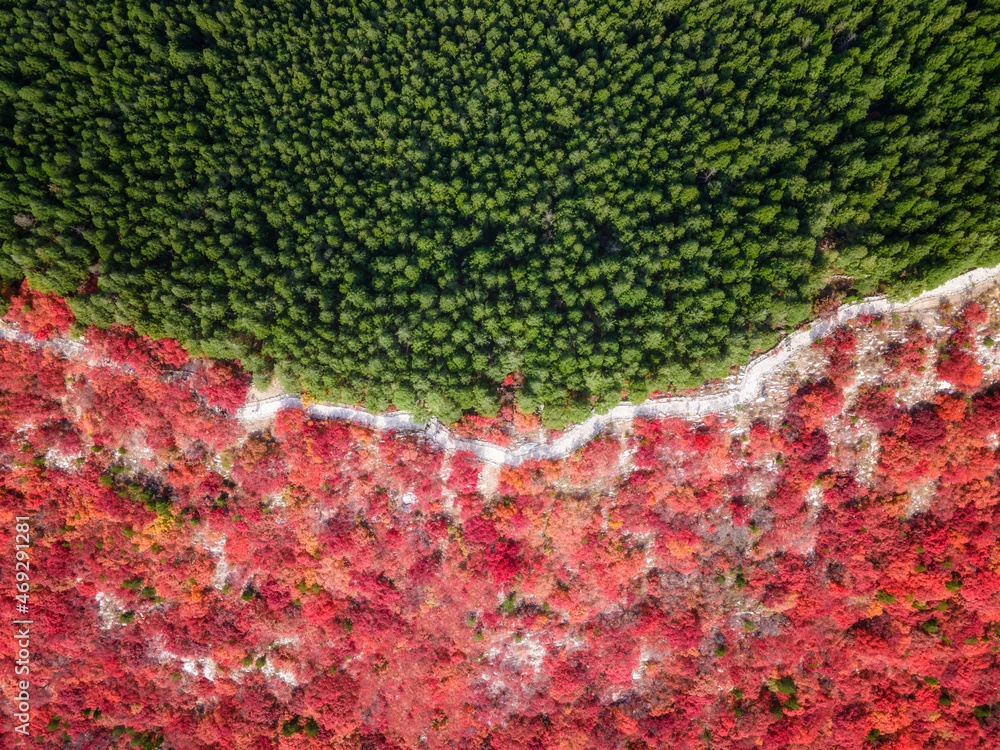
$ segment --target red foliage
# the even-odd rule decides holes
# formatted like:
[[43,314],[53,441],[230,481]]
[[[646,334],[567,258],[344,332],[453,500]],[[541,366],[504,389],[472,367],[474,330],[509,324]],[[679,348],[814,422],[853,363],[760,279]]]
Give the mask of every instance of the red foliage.
[[472,544],[478,544],[488,546],[493,544],[499,539],[495,525],[489,520],[477,516],[470,519],[464,524],[464,537],[466,542]]
[[899,421],[901,413],[896,404],[896,396],[895,389],[886,386],[878,387],[865,387],[860,390],[855,402],[855,408],[859,415],[870,422],[879,432],[891,432],[896,426]]
[[791,400],[788,408],[791,415],[800,417],[804,430],[814,430],[822,427],[826,421],[841,411],[844,404],[843,396],[840,388],[831,380],[825,379],[817,383],[812,383],[802,386]]
[[[1000,394],[942,392],[911,408],[901,380],[863,389],[847,404],[840,384],[849,381],[850,334],[827,343],[830,377],[798,387],[786,413],[742,432],[726,421],[636,420],[629,437],[600,437],[565,461],[536,461],[485,471],[469,452],[446,456],[413,434],[385,434],[288,410],[251,435],[206,402],[232,409],[240,388],[225,385],[226,366],[214,366],[224,396],[194,397],[191,380],[171,384],[163,373],[184,363],[177,349],[121,329],[93,336],[91,351],[126,367],[83,366],[19,344],[0,343],[0,520],[13,530],[18,516],[30,518],[32,651],[33,729],[42,744],[106,748],[135,743],[201,750],[446,747],[669,748],[997,747],[1000,734],[996,673],[1000,631],[1000,483],[995,439],[1000,429]],[[944,345],[962,353],[983,313],[968,307]]]
[[508,583],[514,579],[517,574],[520,565],[519,556],[519,548],[516,542],[502,541],[483,551],[483,556],[488,569],[496,582],[501,585]]
[[31,289],[27,280],[21,283],[18,293],[12,297],[5,319],[19,326],[33,335],[36,340],[44,340],[54,336],[65,335],[76,318],[66,303],[58,296],[51,294],[44,294]]
[[204,396],[209,404],[231,412],[234,412],[246,402],[247,392],[250,382],[250,375],[241,369],[238,362],[212,361],[199,368],[194,378],[193,387]]
[[482,439],[497,445],[505,446],[509,444],[511,437],[507,434],[508,426],[508,421],[502,418],[494,417],[485,417],[478,415],[465,415],[450,428],[456,436],[468,439]]
[[984,306],[977,301],[973,301],[966,304],[962,311],[961,316],[965,324],[970,325],[982,325],[986,323],[988,319],[988,312]]
[[983,376],[983,368],[969,352],[951,349],[938,361],[937,372],[938,377],[964,391],[970,392],[974,390],[981,384]]
[[981,384],[984,373],[982,365],[973,356],[975,349],[975,341],[972,328],[974,323],[985,319],[985,311],[976,303],[972,303],[964,308],[962,312],[955,320],[956,328],[949,337],[946,345],[940,355],[936,370],[939,378],[966,392],[974,391]]
[[912,414],[909,428],[905,434],[905,438],[909,444],[921,450],[932,450],[941,444],[946,436],[946,428],[944,420],[932,409],[922,409]]
[[179,368],[188,362],[188,355],[176,342],[170,339],[153,340],[146,336],[137,334],[133,328],[116,325],[108,330],[104,330],[92,328],[88,330],[87,339],[93,351],[100,354],[117,363],[127,366],[143,377],[156,377],[162,370]]
[[927,348],[932,345],[932,340],[918,323],[914,323],[907,330],[905,339],[891,343],[886,350],[885,357],[892,375],[898,375],[906,373],[917,374],[927,361]]
[[827,374],[837,389],[842,390],[854,380],[853,356],[857,348],[856,334],[853,329],[846,327],[840,327],[831,334],[819,340],[816,345],[826,353],[828,358]]
[[458,451],[452,458],[450,463],[447,484],[448,489],[464,495],[474,493],[478,484],[478,478],[481,465],[475,455],[467,451]]

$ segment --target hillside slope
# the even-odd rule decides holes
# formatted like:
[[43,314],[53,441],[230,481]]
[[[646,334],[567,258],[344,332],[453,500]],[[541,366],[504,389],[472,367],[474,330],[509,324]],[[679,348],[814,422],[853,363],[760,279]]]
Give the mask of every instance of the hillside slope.
[[[20,342],[0,341],[0,522],[29,536],[30,573],[20,596],[31,624],[32,733],[49,745],[71,743],[102,750],[129,743],[185,750],[264,748],[797,748],[993,748],[1000,739],[1000,543],[1000,399],[999,298],[995,290],[978,302],[903,318],[859,318],[805,349],[789,371],[767,382],[768,397],[727,418],[638,420],[601,434],[564,460],[491,467],[467,452],[442,451],[417,435],[378,431],[289,410],[250,430],[227,414],[244,396],[248,381],[223,363],[193,362],[171,341],[149,341],[128,330],[90,331],[88,347],[71,357]],[[68,324],[56,302],[40,295],[18,323],[46,337]],[[13,672],[0,676],[11,695]]]

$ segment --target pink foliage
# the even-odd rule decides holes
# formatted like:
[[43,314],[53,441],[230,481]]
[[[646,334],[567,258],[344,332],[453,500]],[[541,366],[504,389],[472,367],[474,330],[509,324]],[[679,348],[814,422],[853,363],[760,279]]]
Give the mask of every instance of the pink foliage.
[[[67,361],[21,344],[0,342],[0,517],[11,530],[19,517],[31,518],[32,673],[37,682],[33,722],[41,746],[165,746],[207,750],[348,748],[729,748],[995,748],[1000,734],[996,657],[1000,602],[1000,482],[995,439],[1000,429],[1000,394],[988,387],[967,395],[948,388],[904,409],[906,358],[884,387],[848,388],[852,332],[828,342],[828,370],[817,383],[796,383],[787,411],[761,409],[748,431],[724,420],[636,419],[631,434],[601,436],[564,461],[534,460],[500,468],[494,485],[472,453],[445,454],[413,433],[383,433],[290,410],[249,431],[167,370],[185,363],[182,351],[122,329],[94,335],[91,351],[128,368]],[[975,351],[971,329],[983,312],[967,309],[946,341],[921,340],[956,354]],[[233,407],[237,389],[214,404]]]
[[154,340],[144,335],[138,335],[133,328],[116,325],[108,330],[88,328],[87,338],[93,350],[113,361],[131,368],[142,377],[157,377],[163,370],[179,368],[188,362],[188,355],[175,340],[167,339]]

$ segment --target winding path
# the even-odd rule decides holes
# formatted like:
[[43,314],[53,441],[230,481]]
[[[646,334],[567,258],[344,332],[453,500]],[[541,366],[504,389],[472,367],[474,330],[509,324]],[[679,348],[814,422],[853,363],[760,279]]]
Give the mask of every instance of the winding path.
[[[500,465],[517,465],[527,460],[558,460],[566,457],[596,436],[609,424],[635,419],[674,416],[692,419],[725,412],[759,397],[766,378],[787,363],[795,353],[807,347],[841,325],[864,314],[879,315],[932,309],[947,297],[956,302],[996,282],[1000,275],[999,266],[970,271],[906,302],[893,303],[883,296],[868,298],[857,304],[841,306],[834,317],[813,322],[809,327],[789,335],[770,351],[758,357],[741,369],[733,384],[725,391],[709,395],[647,400],[637,404],[623,402],[603,414],[596,414],[565,432],[552,443],[529,443],[510,449],[483,441],[455,437],[436,419],[423,424],[406,412],[374,414],[358,407],[316,402],[304,407],[300,397],[284,394],[244,404],[234,415],[238,421],[253,422],[270,419],[283,409],[302,409],[313,418],[345,420],[382,430],[421,432],[430,441],[448,452],[469,451],[485,462]],[[51,350],[66,358],[85,358],[85,344],[67,339],[55,339],[39,342],[10,324],[0,325],[0,337]]]
[[[510,449],[483,441],[455,437],[436,420],[421,424],[405,411],[378,416],[358,407],[318,403],[305,407],[305,411],[314,418],[348,420],[381,430],[418,431],[446,451],[468,450],[486,462],[501,465],[517,465],[526,460],[555,460],[567,457],[596,436],[609,424],[636,418],[653,418],[671,416],[694,418],[727,412],[738,405],[751,402],[760,395],[766,378],[789,361],[793,355],[847,322],[864,314],[880,315],[933,308],[944,298],[970,295],[996,282],[1000,275],[999,266],[973,270],[905,302],[893,303],[883,296],[868,298],[857,304],[841,306],[835,317],[814,322],[807,328],[793,333],[768,352],[758,357],[741,369],[734,384],[724,392],[709,395],[648,400],[637,404],[624,402],[602,414],[596,414],[565,432],[553,443],[529,443]],[[303,408],[301,400],[296,396],[280,395],[245,405],[236,414],[237,420],[252,421],[271,418],[282,409]]]

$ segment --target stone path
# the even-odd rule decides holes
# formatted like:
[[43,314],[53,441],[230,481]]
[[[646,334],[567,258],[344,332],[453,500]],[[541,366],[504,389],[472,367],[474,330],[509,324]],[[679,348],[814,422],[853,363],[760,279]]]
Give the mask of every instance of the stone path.
[[[482,441],[454,437],[437,419],[421,424],[410,413],[373,414],[359,407],[314,402],[304,407],[300,397],[284,394],[250,401],[236,412],[235,419],[245,422],[268,420],[283,409],[304,409],[312,418],[345,420],[382,430],[422,432],[428,440],[450,453],[461,450],[470,451],[485,462],[500,465],[517,465],[526,460],[557,460],[566,457],[599,434],[608,425],[640,418],[677,417],[696,419],[707,415],[724,413],[758,398],[767,377],[786,364],[792,356],[845,323],[864,314],[881,315],[935,308],[945,298],[956,305],[997,281],[1000,276],[1000,266],[973,270],[906,302],[893,303],[884,297],[873,297],[856,304],[842,306],[835,317],[819,321],[787,337],[774,348],[742,368],[734,382],[727,390],[709,395],[652,399],[636,404],[624,402],[602,414],[596,414],[569,429],[551,443],[528,443],[510,449]],[[57,338],[39,342],[12,325],[0,323],[0,337],[53,351],[63,357],[81,359],[86,357],[85,343]]]

